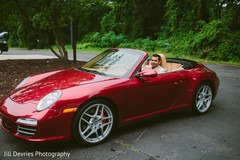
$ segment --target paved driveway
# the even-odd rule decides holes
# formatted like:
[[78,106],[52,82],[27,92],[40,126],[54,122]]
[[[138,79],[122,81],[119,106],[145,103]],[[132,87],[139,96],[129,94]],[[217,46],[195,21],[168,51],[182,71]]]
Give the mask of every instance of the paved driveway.
[[[1,54],[0,56],[0,60],[15,59],[46,59],[57,58],[53,53],[49,51],[33,50],[21,50],[9,49],[9,51],[7,52],[3,52],[2,56]],[[82,61],[87,61],[96,56],[98,54],[92,53],[79,53],[78,51],[77,56],[77,60]],[[73,53],[71,52],[69,52],[69,59],[72,60],[73,60]]]

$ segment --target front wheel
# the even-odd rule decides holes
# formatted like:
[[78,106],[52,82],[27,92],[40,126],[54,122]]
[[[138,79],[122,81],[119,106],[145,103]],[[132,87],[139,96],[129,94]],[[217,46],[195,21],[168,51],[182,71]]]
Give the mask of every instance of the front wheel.
[[73,133],[73,138],[79,143],[87,145],[92,145],[97,144],[101,142],[107,138],[113,129],[114,123],[115,125],[114,110],[110,103],[100,100],[95,100],[93,101],[88,103],[81,107],[76,114],[74,118],[72,129]]
[[194,113],[198,114],[202,114],[207,112],[210,107],[212,100],[213,97],[212,90],[211,86],[207,83],[203,83],[199,85],[196,90],[194,95],[193,102],[193,109]]

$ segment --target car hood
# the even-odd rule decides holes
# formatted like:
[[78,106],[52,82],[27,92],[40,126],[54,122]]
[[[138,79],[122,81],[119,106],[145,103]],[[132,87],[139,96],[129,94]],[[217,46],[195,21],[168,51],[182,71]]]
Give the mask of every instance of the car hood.
[[[54,72],[54,73],[38,80],[25,86],[18,89],[17,89],[11,93],[10,98],[14,101],[18,103],[37,103],[45,96],[55,90],[62,90],[73,87],[82,85],[86,85],[86,84],[99,82],[114,79],[116,78],[113,78],[84,72],[74,69],[71,69],[67,70],[63,70],[58,72]],[[32,79],[37,79],[34,75]],[[27,81],[31,82],[31,78]]]

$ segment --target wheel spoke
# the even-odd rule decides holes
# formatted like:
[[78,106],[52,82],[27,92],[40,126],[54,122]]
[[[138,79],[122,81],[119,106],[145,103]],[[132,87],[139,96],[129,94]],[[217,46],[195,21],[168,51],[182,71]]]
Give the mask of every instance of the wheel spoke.
[[[82,136],[83,135],[91,128],[89,124],[86,129],[82,132]],[[80,125],[80,127],[81,127],[81,126]]]
[[207,89],[204,85],[203,89],[202,93],[203,91],[203,94],[206,94]]
[[203,102],[201,102],[198,107],[199,110],[201,110],[203,106]]
[[97,105],[97,106],[94,116],[95,117],[98,115],[99,111],[99,106],[101,105]]
[[212,97],[207,97],[209,98],[205,98],[204,101],[211,101]]
[[86,139],[94,133],[96,132],[93,130],[91,130],[91,131],[88,135],[83,138]]
[[101,125],[100,129],[101,133],[101,135],[104,135],[104,131],[103,127],[105,126]]
[[204,101],[203,104],[203,109],[207,109],[208,107],[208,105],[206,101]]
[[87,115],[87,116],[92,118],[93,117],[95,116],[93,115],[91,115],[87,113],[84,114]]
[[83,118],[80,120],[82,120],[89,125],[90,123],[90,122]]
[[100,139],[101,134],[99,137],[98,130],[95,130],[96,137],[99,141]]
[[204,95],[206,95],[209,91],[209,87],[207,86],[205,86],[204,89]]
[[103,120],[107,120],[112,118],[112,116],[108,116],[110,117],[103,117],[102,121]]
[[201,99],[201,94],[199,93],[197,97],[199,99]]
[[213,94],[209,93],[204,96],[213,96],[211,95]]
[[101,119],[105,118],[104,117],[104,106],[102,106],[101,113]]
[[110,122],[105,123],[101,126],[104,127],[108,125],[111,125],[112,124],[111,120]]
[[198,100],[196,105],[198,109],[200,109],[202,101],[200,100]]

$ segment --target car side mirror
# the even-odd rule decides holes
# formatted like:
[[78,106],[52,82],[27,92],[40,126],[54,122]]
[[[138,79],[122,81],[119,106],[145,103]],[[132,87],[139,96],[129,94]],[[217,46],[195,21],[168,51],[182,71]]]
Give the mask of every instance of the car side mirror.
[[146,69],[142,70],[142,71],[137,73],[137,77],[156,77],[157,76],[157,72],[155,70],[151,69]]

